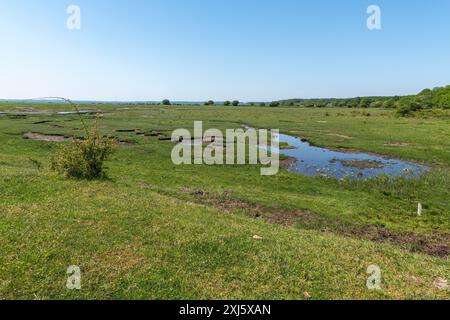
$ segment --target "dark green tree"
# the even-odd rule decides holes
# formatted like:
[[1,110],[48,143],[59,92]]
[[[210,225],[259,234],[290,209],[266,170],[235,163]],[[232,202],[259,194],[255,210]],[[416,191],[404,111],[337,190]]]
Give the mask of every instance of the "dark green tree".
[[271,102],[269,106],[272,107],[279,107],[280,106],[280,102],[276,101],[272,101],[274,102]]

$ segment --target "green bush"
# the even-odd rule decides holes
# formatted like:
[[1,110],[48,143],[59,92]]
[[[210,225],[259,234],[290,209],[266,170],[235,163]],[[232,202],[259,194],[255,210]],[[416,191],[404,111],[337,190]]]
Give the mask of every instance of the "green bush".
[[396,115],[400,117],[405,117],[411,115],[411,111],[409,107],[405,105],[401,105],[403,106],[399,106],[396,112]]
[[97,133],[93,133],[83,140],[80,139],[74,140],[61,146],[53,156],[51,162],[51,168],[66,177],[84,179],[91,179],[102,178],[106,176],[104,165],[104,161],[109,157],[114,150],[116,144],[113,139],[105,137],[100,137]]
[[107,137],[100,136],[97,129],[97,118],[93,128],[89,130],[82,116],[78,107],[70,100],[65,98],[55,97],[70,104],[77,113],[85,133],[85,139],[74,139],[60,147],[51,158],[51,169],[56,171],[66,177],[86,179],[91,179],[102,178],[106,176],[104,163],[115,149],[116,143],[114,139]]
[[399,105],[398,108],[396,112],[397,116],[404,117],[412,115],[416,112],[423,109],[422,106],[418,103],[413,101],[413,102],[404,103]]
[[272,107],[279,107],[280,105],[280,103],[276,101],[272,102],[271,102],[269,106]]

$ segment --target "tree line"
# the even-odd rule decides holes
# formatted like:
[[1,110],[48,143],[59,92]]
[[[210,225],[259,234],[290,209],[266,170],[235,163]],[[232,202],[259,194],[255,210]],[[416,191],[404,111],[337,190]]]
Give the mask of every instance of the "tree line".
[[433,89],[425,89],[416,95],[400,96],[381,96],[365,97],[345,98],[341,99],[337,98],[313,99],[292,99],[279,101],[279,106],[290,106],[313,107],[321,108],[322,107],[366,108],[378,108],[397,109],[397,112],[402,115],[406,115],[413,112],[424,109],[441,108],[446,109],[450,108],[450,86],[444,87],[437,87]]
[[[231,106],[240,106],[244,105],[248,106],[273,107],[288,107],[329,108],[335,107],[338,108],[377,108],[396,109],[398,114],[405,116],[419,110],[437,108],[450,109],[450,86],[438,87],[431,89],[425,89],[416,95],[400,96],[375,96],[347,98],[329,98],[307,99],[292,99],[268,102],[251,102],[243,104],[237,100],[217,103],[212,100],[206,101],[203,105],[210,106],[216,105]],[[167,99],[162,101],[162,105],[169,105],[172,103]]]

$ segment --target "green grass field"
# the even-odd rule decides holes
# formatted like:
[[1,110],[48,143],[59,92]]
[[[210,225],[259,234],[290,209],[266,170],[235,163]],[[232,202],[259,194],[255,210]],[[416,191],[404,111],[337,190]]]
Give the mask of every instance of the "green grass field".
[[[89,105],[81,107],[103,111],[98,123],[101,132],[124,141],[108,162],[108,179],[92,181],[64,179],[49,170],[50,158],[59,143],[23,139],[22,134],[26,132],[83,136],[82,127],[76,115],[29,115],[25,117],[0,116],[0,299],[13,299],[304,299],[450,299],[449,289],[438,289],[434,283],[437,278],[449,279],[450,211],[450,111],[410,118],[396,118],[393,111],[380,109],[334,109],[184,106]],[[327,147],[356,149],[423,163],[432,167],[430,173],[418,180],[380,178],[367,181],[344,181],[315,177],[306,177],[283,170],[276,176],[262,177],[257,166],[175,166],[169,157],[174,143],[151,136],[115,131],[122,129],[137,129],[143,132],[157,131],[169,136],[174,129],[183,128],[191,129],[195,120],[202,120],[204,128],[237,128],[244,124],[260,128],[273,128],[306,138],[314,144]],[[67,268],[70,264],[80,266],[82,273],[82,290],[66,289]],[[378,265],[382,272],[382,290],[368,290],[366,285],[368,265]],[[32,104],[35,110],[69,110],[68,105]],[[0,103],[0,111],[16,111],[25,104]],[[424,204],[423,216],[417,216],[417,202]],[[88,123],[93,124],[93,117],[87,117]],[[263,240],[253,240],[254,235],[260,236]]]

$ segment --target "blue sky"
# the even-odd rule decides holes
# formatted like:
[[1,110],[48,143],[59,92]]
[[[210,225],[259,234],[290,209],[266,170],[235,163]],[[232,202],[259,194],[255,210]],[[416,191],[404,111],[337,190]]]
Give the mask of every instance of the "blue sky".
[[[417,92],[424,88],[450,84],[450,1],[442,0],[313,0],[69,0],[0,0],[0,98],[31,98],[47,96],[62,96],[74,99],[99,100],[159,100],[165,98],[176,100],[237,99],[243,101],[266,101],[285,98],[338,97],[408,94]],[[367,7],[372,4],[380,5],[382,15],[382,31],[371,31],[366,28]],[[66,28],[67,8],[71,3],[81,7],[81,31],[70,31]]]

